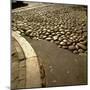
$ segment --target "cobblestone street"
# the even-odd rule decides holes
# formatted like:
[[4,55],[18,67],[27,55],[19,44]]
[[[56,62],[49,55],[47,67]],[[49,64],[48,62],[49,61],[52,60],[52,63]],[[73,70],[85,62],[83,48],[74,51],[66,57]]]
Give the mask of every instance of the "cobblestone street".
[[[15,38],[14,36],[12,37],[17,39],[17,43],[13,38],[12,43],[12,72],[12,82],[13,88],[25,88],[42,87],[70,85],[83,85],[87,84],[87,34],[88,36],[87,29],[87,6],[79,5],[60,4],[44,3],[38,3],[28,2],[28,6],[12,9],[11,15],[12,13],[12,22],[11,20],[12,28],[12,35],[16,34]],[[22,79],[21,80],[21,84],[19,78],[24,78]],[[20,45],[22,50],[20,52]],[[20,65],[20,61],[21,63],[21,68]],[[15,47],[19,47],[18,49]],[[22,66],[24,65],[25,67]]]
[[32,9],[19,12],[12,13],[12,30],[16,31],[22,35],[22,36],[24,35],[30,37],[31,39],[35,39],[39,40],[41,39],[46,40],[53,43],[56,43],[59,48],[62,48],[67,49],[76,54],[77,54],[81,55],[82,53],[86,54],[87,52],[87,12],[85,7],[83,6],[66,5],[52,4],[47,6],[41,7],[40,7]]

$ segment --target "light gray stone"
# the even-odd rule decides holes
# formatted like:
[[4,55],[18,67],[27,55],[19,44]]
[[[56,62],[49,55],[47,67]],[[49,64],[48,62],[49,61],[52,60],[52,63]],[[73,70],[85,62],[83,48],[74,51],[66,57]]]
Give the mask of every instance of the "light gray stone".
[[58,38],[58,36],[53,36],[53,40],[57,40]]
[[86,46],[80,43],[77,43],[78,46],[83,49],[86,50],[88,48]]

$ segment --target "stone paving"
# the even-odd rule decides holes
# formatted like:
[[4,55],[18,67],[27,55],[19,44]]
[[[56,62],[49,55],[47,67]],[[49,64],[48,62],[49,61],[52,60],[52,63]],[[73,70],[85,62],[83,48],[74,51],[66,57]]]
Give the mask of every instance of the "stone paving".
[[[31,7],[27,9],[24,8],[20,10],[21,9],[16,9],[14,13],[12,9],[12,30],[24,37],[27,38],[28,42],[31,43],[31,44],[35,50],[38,56],[40,65],[40,70],[42,81],[42,86],[46,87],[47,86],[53,86],[66,85],[85,84],[87,83],[86,78],[87,78],[86,74],[87,70],[86,71],[86,66],[87,60],[86,62],[87,48],[87,11],[86,6],[80,6],[57,4],[51,4],[46,6],[40,7],[37,6],[31,9]],[[16,56],[18,60],[18,58],[20,56]],[[17,80],[14,82],[18,82]],[[63,52],[62,53],[62,54],[59,53]],[[53,45],[55,44],[56,46]]]
[[87,54],[87,12],[86,7],[82,6],[66,5],[54,4],[46,6],[32,9],[19,12],[13,12],[12,15],[12,30],[16,31],[22,35],[23,36],[27,36],[31,38],[32,39],[40,40],[41,39],[46,40],[50,42],[55,43],[59,48],[63,48],[68,50],[75,54],[80,54],[78,55]]

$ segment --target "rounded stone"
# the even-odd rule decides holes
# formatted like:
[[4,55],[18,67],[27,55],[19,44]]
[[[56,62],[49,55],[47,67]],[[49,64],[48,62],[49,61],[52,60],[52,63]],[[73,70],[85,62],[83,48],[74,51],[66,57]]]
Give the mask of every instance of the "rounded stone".
[[64,40],[60,37],[57,39],[60,41]]
[[68,35],[70,35],[70,32],[65,33]]
[[37,40],[37,37],[34,37],[32,38]]
[[77,43],[78,46],[83,49],[86,50],[88,48],[86,46],[80,43]]
[[27,35],[29,35],[32,31],[33,30],[28,30],[24,33]]
[[65,39],[62,41],[66,43],[68,41]]
[[70,37],[71,40],[73,40],[73,37]]
[[75,46],[71,45],[69,46],[68,47],[69,50],[74,50],[75,48]]
[[85,53],[79,53],[80,56],[85,56]]
[[47,31],[43,31],[42,34],[45,34],[46,32]]
[[87,43],[86,39],[85,41],[81,41],[80,43],[86,45]]
[[18,29],[16,27],[12,27],[12,30],[16,31]]
[[48,36],[43,36],[43,40],[44,39]]
[[65,26],[61,24],[61,26],[59,27],[63,28]]
[[82,49],[78,49],[79,54],[80,53],[83,53],[85,51]]
[[60,48],[63,46],[59,45],[57,46]]
[[50,32],[52,30],[47,30],[47,32]]
[[66,33],[62,31],[59,33],[64,34]]
[[44,34],[49,35],[49,33],[47,32]]
[[61,43],[60,41],[60,45],[66,45],[66,43],[62,41]]
[[55,35],[55,33],[50,33],[53,35],[51,36]]
[[53,38],[49,37],[47,38],[45,39],[49,41]]
[[78,44],[77,46],[76,44],[75,47],[78,51],[79,47]]
[[76,54],[79,52],[76,50],[74,50],[73,53]]
[[78,36],[73,36],[73,39],[76,39],[77,37]]
[[15,31],[19,34],[22,32],[19,31]]
[[60,28],[59,31],[63,31],[64,30]]
[[58,36],[53,36],[53,40],[57,40],[58,38]]
[[33,33],[30,33],[29,36],[32,37],[33,37]]
[[79,41],[83,41],[84,39],[85,38],[80,38]]

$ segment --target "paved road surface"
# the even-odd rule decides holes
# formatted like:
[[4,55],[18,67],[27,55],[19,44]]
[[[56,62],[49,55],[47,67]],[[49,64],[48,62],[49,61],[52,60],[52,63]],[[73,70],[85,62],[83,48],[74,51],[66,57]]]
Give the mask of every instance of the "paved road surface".
[[27,38],[28,42],[29,41],[36,52],[40,61],[43,65],[45,70],[46,76],[46,82],[47,86],[55,86],[70,85],[75,85],[84,84],[88,83],[85,81],[87,80],[86,77],[86,71],[87,71],[86,69],[87,65],[86,56],[82,56],[76,55],[72,53],[67,50],[59,48],[54,44],[48,42],[43,40],[37,41],[39,40],[31,40]]

